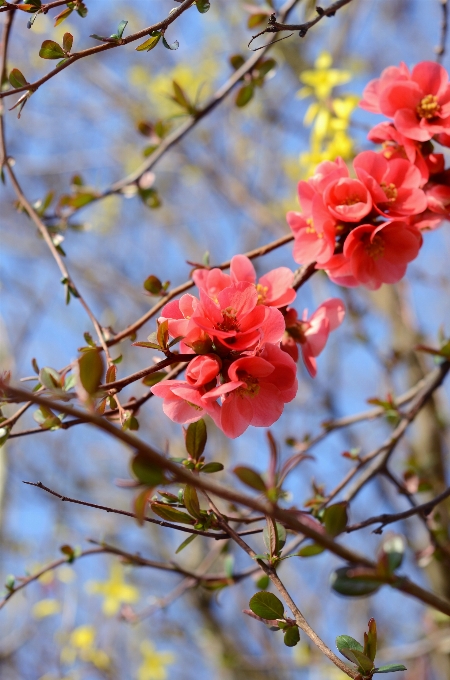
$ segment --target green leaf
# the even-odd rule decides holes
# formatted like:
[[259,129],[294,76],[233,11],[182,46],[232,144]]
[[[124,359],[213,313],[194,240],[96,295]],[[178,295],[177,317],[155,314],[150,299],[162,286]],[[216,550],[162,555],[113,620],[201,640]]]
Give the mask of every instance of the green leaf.
[[234,54],[236,55],[232,55],[229,59],[231,66],[236,70],[237,70],[245,63],[245,59],[244,58],[241,54]]
[[253,13],[248,19],[247,23],[247,27],[250,29],[254,28],[259,25],[268,21],[268,15],[265,13]]
[[373,672],[376,673],[386,673],[400,671],[406,671],[407,669],[404,665],[400,664],[391,664],[376,668]]
[[224,468],[223,464],[222,464],[218,462],[211,462],[206,464],[200,468],[200,471],[208,474],[218,472],[223,470]]
[[9,81],[11,85],[15,88],[19,88],[27,85],[28,83],[26,79],[18,68],[13,68],[9,76]]
[[153,295],[157,295],[161,293],[162,287],[162,283],[159,278],[153,275],[151,275],[144,281],[143,286],[146,291]]
[[364,642],[365,640],[364,648],[364,652],[373,662],[376,656],[377,650],[377,631],[376,622],[374,618],[370,618],[368,625],[368,633],[364,635]]
[[247,83],[249,84],[244,85],[238,90],[237,95],[235,101],[236,106],[243,107],[248,104],[253,97],[254,93],[254,85],[251,83]]
[[166,373],[162,371],[158,371],[160,372],[156,372],[144,377],[142,381],[143,384],[150,387],[158,383],[167,377],[167,373]]
[[[286,530],[283,525],[274,522],[269,518],[266,526],[263,531],[263,539],[266,549],[273,555],[278,555],[286,543]],[[275,538],[275,531],[274,533],[275,526],[277,534]]]
[[121,39],[125,28],[128,22],[127,20],[122,20],[119,24],[116,35],[117,35],[118,38]]
[[200,510],[200,506],[197,492],[194,486],[186,485],[184,491],[183,498],[184,504],[189,514],[194,517],[198,519],[202,519],[202,515]]
[[300,634],[298,626],[294,625],[296,626],[291,626],[285,629],[284,636],[284,644],[289,647],[294,647],[300,640]]
[[91,395],[95,393],[99,387],[104,370],[102,355],[98,349],[89,349],[81,355],[78,361],[80,382],[88,394]]
[[53,390],[62,388],[62,382],[60,374],[54,369],[49,367],[43,367],[39,372],[39,379],[42,385],[48,389]]
[[134,347],[135,346],[154,349],[160,350],[161,349],[159,345],[155,343],[147,342],[134,342],[136,343],[132,343]]
[[365,676],[374,668],[373,662],[360,651],[355,649],[346,648],[342,648],[341,653],[344,656],[349,660],[354,663],[358,666],[358,670]]
[[205,421],[202,419],[190,424],[187,429],[185,443],[187,451],[192,458],[197,461],[203,453],[207,440],[207,431]]
[[209,0],[196,0],[196,6],[198,11],[203,14],[204,13],[208,12],[210,8],[210,4]]
[[139,492],[139,494],[135,497],[133,505],[134,507],[134,512],[136,516],[137,522],[141,527],[144,523],[144,519],[146,515],[146,511],[148,503],[153,492],[153,488],[151,486],[150,488],[146,487],[146,488]]
[[356,640],[352,637],[347,635],[339,635],[336,639],[336,646],[339,651],[345,656],[342,651],[344,649],[356,650],[362,652],[364,651],[362,645]]
[[40,406],[38,410],[33,413],[33,417],[35,421],[39,424],[42,429],[49,430],[55,430],[61,428],[61,419],[56,416],[53,411],[45,406]]
[[270,581],[270,577],[266,574],[264,574],[258,578],[255,583],[257,587],[261,589],[261,590],[265,590],[269,587]]
[[345,596],[358,597],[365,596],[376,592],[380,587],[380,582],[376,580],[368,578],[356,578],[348,576],[348,572],[352,569],[347,567],[343,567],[336,570],[331,576],[330,583],[333,590],[338,593]]
[[147,40],[143,43],[141,43],[137,48],[136,46],[136,51],[147,51],[147,52],[155,48],[159,41],[161,37],[161,34],[159,34],[155,36],[152,36]]
[[67,32],[66,32],[63,37],[63,43],[62,47],[65,52],[70,52],[71,49],[73,44],[73,35]]
[[191,111],[192,107],[191,103],[188,97],[181,86],[176,82],[178,81],[173,80],[172,83],[174,94],[173,98],[179,105],[187,111]]
[[130,466],[132,472],[138,481],[148,486],[153,487],[165,482],[165,480],[163,471],[153,463],[142,453],[138,452],[131,461]]
[[403,537],[398,534],[393,534],[385,537],[381,545],[378,560],[378,570],[382,573],[392,574],[395,570],[401,566],[403,559],[405,547],[405,543]]
[[176,548],[175,554],[177,554],[180,552],[195,539],[199,536],[196,534],[191,534],[188,538],[183,541],[177,549]]
[[162,36],[163,45],[168,49],[171,50],[177,50],[179,46],[179,44],[178,40],[175,40],[174,43],[170,44],[167,42],[164,36]]
[[39,57],[46,59],[60,59],[65,57],[65,52],[59,44],[54,41],[50,40],[45,40],[42,44],[39,53]]
[[260,591],[251,598],[249,604],[250,609],[258,616],[265,619],[272,620],[284,617],[284,605],[274,594],[264,591]]
[[240,480],[242,482],[248,486],[256,490],[265,492],[267,489],[266,485],[260,474],[251,468],[244,466],[236,466],[233,471]]
[[321,545],[314,543],[307,545],[300,549],[296,554],[297,556],[304,557],[308,557],[315,556],[324,552],[325,549]]
[[175,522],[192,525],[196,523],[196,521],[190,515],[170,506],[166,504],[153,502],[151,503],[151,507],[154,513],[163,519],[167,521]]
[[67,18],[68,18],[73,11],[73,9],[69,7],[65,9],[56,16],[55,19],[54,27],[58,26],[60,24]]
[[323,522],[327,532],[330,536],[335,537],[344,531],[348,520],[347,508],[348,504],[345,500],[334,504],[325,508],[323,516]]

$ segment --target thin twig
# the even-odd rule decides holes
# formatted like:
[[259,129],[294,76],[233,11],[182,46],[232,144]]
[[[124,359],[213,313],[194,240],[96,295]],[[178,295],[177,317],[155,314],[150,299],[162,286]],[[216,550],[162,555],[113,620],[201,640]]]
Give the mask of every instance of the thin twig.
[[[41,482],[35,482],[23,481],[24,484],[36,487],[56,497],[62,501],[93,508],[110,513],[117,514],[136,519],[136,514],[128,511],[88,502],[64,496],[46,486]],[[144,515],[143,520],[146,522],[173,529],[187,533],[212,538],[216,540],[223,540],[228,538],[228,534],[222,534],[200,530],[172,523],[162,520],[155,519]],[[261,533],[263,529],[255,529],[242,532],[242,535],[248,535]]]
[[446,45],[448,29],[448,0],[439,0],[441,7],[442,11],[441,28],[441,32],[439,45],[436,49],[436,55],[437,53],[436,62],[441,63],[446,51]]
[[345,530],[347,534],[373,524],[379,523],[381,525],[372,533],[381,533],[384,527],[389,524],[406,519],[415,515],[421,515],[425,517],[431,513],[437,505],[450,496],[450,486],[444,492],[427,502],[416,506],[406,511],[392,514],[383,514],[369,518],[368,519],[353,525],[347,526]]
[[[251,43],[258,37],[268,33],[278,33],[284,31],[298,31],[300,37],[304,37],[310,29],[325,17],[333,17],[340,8],[350,3],[352,0],[338,0],[326,9],[316,6],[317,15],[313,20],[300,24],[284,24],[286,23],[276,21],[276,13],[272,14],[269,20],[267,28],[252,37],[247,46],[250,47]],[[252,51],[257,51],[263,48],[257,48]],[[269,44],[273,44],[279,41],[274,41]]]

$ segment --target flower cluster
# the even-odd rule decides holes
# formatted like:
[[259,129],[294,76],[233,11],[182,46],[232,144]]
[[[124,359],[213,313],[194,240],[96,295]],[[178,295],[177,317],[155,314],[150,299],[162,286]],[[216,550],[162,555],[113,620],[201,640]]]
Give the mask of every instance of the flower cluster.
[[159,324],[167,322],[169,335],[173,338],[182,338],[179,351],[196,355],[188,364],[185,380],[164,380],[151,388],[154,394],[164,399],[163,410],[174,421],[180,423],[193,422],[208,414],[228,437],[235,438],[244,432],[249,425],[264,427],[272,425],[280,416],[286,403],[290,402],[297,392],[296,363],[298,356],[296,341],[301,345],[306,365],[311,374],[315,375],[315,358],[324,348],[329,332],[338,326],[344,315],[342,303],[337,300],[328,301],[309,320],[298,321],[296,311],[288,307],[297,295],[292,286],[294,273],[284,266],[273,270],[256,281],[256,273],[250,260],[241,254],[232,258],[229,276],[219,269],[200,269],[194,271],[193,278],[200,291],[199,298],[189,294],[167,304],[162,310]]
[[288,212],[287,219],[295,238],[294,259],[301,264],[316,262],[316,267],[325,270],[332,281],[344,286],[363,285],[372,290],[378,289],[382,283],[395,283],[404,276],[408,263],[416,258],[422,244],[422,231],[436,228],[443,220],[450,217],[450,169],[445,169],[444,154],[435,152],[432,140],[444,146],[450,146],[450,85],[446,69],[433,62],[422,62],[411,71],[403,64],[385,69],[380,78],[372,81],[365,88],[360,106],[369,111],[383,114],[391,119],[375,126],[369,134],[370,141],[383,144],[380,152],[365,151],[357,155],[353,162],[353,176],[341,158],[320,163],[311,178],[298,184],[298,192],[302,212]]

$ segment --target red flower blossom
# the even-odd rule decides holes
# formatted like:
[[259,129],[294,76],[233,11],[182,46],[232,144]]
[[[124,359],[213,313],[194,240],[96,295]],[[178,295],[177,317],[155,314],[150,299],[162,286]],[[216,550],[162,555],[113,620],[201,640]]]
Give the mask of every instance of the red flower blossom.
[[343,256],[350,260],[352,274],[357,281],[371,290],[376,290],[384,283],[394,283],[398,281],[404,276],[408,263],[416,258],[422,244],[422,239],[419,229],[404,222],[394,221],[379,225],[365,224],[357,227],[350,233],[345,242]]
[[424,192],[418,187],[424,182],[419,169],[406,160],[398,159],[389,161],[381,155],[371,151],[366,151],[357,155],[353,163],[357,175],[369,191],[372,197],[373,203],[383,212],[388,211],[390,216],[406,216],[420,213],[427,208],[427,202]]

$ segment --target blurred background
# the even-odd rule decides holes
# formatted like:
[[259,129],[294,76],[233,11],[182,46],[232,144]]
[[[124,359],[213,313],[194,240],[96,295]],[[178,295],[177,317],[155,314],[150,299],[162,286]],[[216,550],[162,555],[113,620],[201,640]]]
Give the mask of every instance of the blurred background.
[[[276,62],[245,107],[236,105],[237,88],[158,163],[140,195],[110,195],[70,214],[80,192],[94,196],[139,167],[155,145],[154,125],[162,135],[186,121],[187,110],[171,99],[175,80],[195,106],[202,107],[234,71],[230,56],[249,58],[248,39],[267,24],[251,18],[271,11],[267,4],[253,0],[259,11],[238,0],[212,0],[209,13],[188,10],[167,29],[167,42],[179,41],[179,49],[135,52],[136,43],[83,59],[43,85],[30,99],[18,120],[15,110],[5,114],[6,144],[27,197],[33,202],[53,198],[47,209],[58,244],[65,250],[69,270],[101,323],[117,332],[145,313],[155,301],[142,287],[149,274],[176,285],[188,279],[191,267],[186,261],[200,262],[207,251],[213,265],[288,233],[285,211],[298,209],[295,186],[323,158],[371,149],[365,134],[379,118],[354,107],[366,83],[388,66],[435,59],[441,33],[442,9],[440,0],[355,0],[311,29],[303,40],[296,35],[275,45],[265,57]],[[91,556],[63,566],[16,594],[0,613],[0,677],[4,680],[156,680],[193,678],[331,680],[345,677],[304,640],[292,650],[284,647],[281,637],[240,613],[258,587],[251,578],[223,590],[192,589],[177,598],[181,576],[124,565],[114,556]],[[130,511],[133,491],[117,487],[115,479],[129,477],[129,451],[87,426],[11,438],[0,451],[0,578],[27,574],[60,557],[62,545],[89,549],[88,539],[101,540],[152,559],[177,562],[194,571],[212,551],[218,571],[250,567],[250,559],[234,549],[199,538],[177,556],[173,554],[186,535],[66,503],[21,482],[39,480],[61,494]],[[319,359],[318,377],[313,381],[300,364],[298,395],[271,430],[285,458],[293,453],[292,442],[319,433],[323,421],[366,410],[367,399],[405,392],[433,367],[432,357],[413,351],[418,343],[439,346],[439,333],[450,334],[449,227],[425,235],[423,250],[399,285],[374,291],[339,289],[319,272],[299,291],[294,307],[312,311],[328,297],[342,297],[349,313]],[[67,306],[57,267],[29,219],[18,209],[8,180],[1,194],[0,368],[11,370],[15,381],[33,374],[31,359],[59,370],[75,359],[91,323],[75,298]],[[386,587],[368,599],[345,599],[330,591],[329,576],[341,562],[326,554],[284,561],[280,574],[310,623],[332,649],[336,635],[346,633],[361,640],[369,618],[376,617],[380,636],[379,662],[399,661],[407,666],[406,680],[445,680],[450,677],[450,627],[447,618]],[[20,69],[30,82],[42,76],[55,65],[37,56],[42,42],[71,32],[76,52],[96,44],[89,34],[110,35],[125,18],[127,35],[166,17],[174,0],[87,1],[88,12],[84,20],[75,13],[54,29],[58,8],[38,17],[28,31],[29,14],[15,12],[8,67]],[[406,478],[420,503],[444,490],[448,482],[448,384],[435,396],[394,454],[392,469],[398,478]],[[288,479],[289,504],[301,508],[317,487],[330,491],[352,466],[342,453],[355,448],[366,454],[392,430],[383,418],[332,433]],[[217,480],[237,484],[228,471],[238,462],[264,471],[269,454],[264,430],[252,428],[235,441],[229,441],[208,421],[207,459],[225,464]],[[393,526],[407,537],[407,559],[402,571],[427,587],[450,598],[449,567],[426,550],[430,540],[418,518]],[[139,437],[174,456],[183,454],[182,430],[162,415],[161,401],[153,398],[139,411]],[[374,514],[404,510],[409,506],[386,479],[378,476],[351,503],[352,523]],[[122,355],[118,378],[150,365],[153,351],[132,346],[129,338],[112,349],[113,358]],[[259,275],[277,266],[296,267],[289,244],[254,262]],[[368,529],[346,537],[345,542],[372,557],[381,540]],[[299,22],[314,16],[314,3],[302,0],[288,19]],[[435,529],[448,540],[448,509],[441,504]],[[37,427],[30,408],[13,432]],[[123,391],[124,397],[140,396],[147,388],[137,383]],[[154,319],[137,333],[143,342],[155,328]],[[264,549],[260,537],[250,540],[257,553]]]

